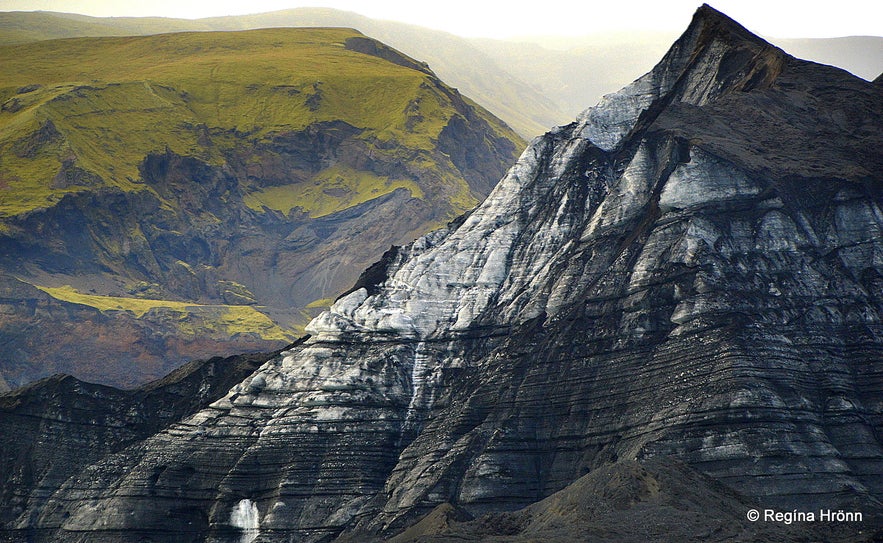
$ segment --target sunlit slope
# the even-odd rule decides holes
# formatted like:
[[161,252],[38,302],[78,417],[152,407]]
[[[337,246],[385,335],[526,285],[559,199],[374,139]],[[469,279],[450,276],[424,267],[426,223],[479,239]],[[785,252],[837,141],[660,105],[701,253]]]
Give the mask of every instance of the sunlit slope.
[[[77,374],[77,356],[88,362],[92,381],[106,369],[108,383],[131,385],[162,374],[190,357],[241,351],[244,340],[252,348],[274,348],[298,335],[310,316],[345,289],[391,245],[404,243],[455,218],[484,198],[519,153],[524,142],[502,122],[438,79],[425,65],[353,30],[320,28],[164,34],[138,37],[73,38],[0,47],[0,276],[5,293],[0,306],[0,340],[27,347],[0,356],[0,369],[13,386],[38,376],[41,356],[31,338],[76,324],[77,333],[51,335],[54,340],[73,344],[57,351],[71,366],[54,369]],[[76,337],[94,325],[99,353],[75,347]],[[143,364],[144,344],[159,361]],[[125,380],[114,378],[125,367]]]
[[466,39],[440,31],[392,21],[375,20],[350,12],[326,8],[297,8],[270,13],[210,18],[196,20],[149,17],[140,18],[126,17],[101,18],[50,12],[24,12],[0,13],[0,44],[26,43],[33,41],[71,37],[127,36],[187,31],[224,31],[282,27],[341,27],[352,28],[392,46],[410,56],[427,62],[445,82],[459,89],[508,123],[522,135],[528,137],[545,132],[552,126],[569,120],[570,116],[564,114],[536,87],[538,82],[513,78],[508,68],[495,62]]
[[[433,75],[402,55],[400,64],[351,49],[367,39],[346,29],[277,29],[248,32],[175,34],[122,38],[76,38],[0,48],[0,154],[0,179],[4,186],[0,210],[6,216],[51,203],[53,195],[99,185],[141,191],[139,166],[146,154],[167,151],[216,164],[224,163],[226,154],[241,147],[244,139],[255,145],[269,142],[274,135],[303,129],[317,122],[343,122],[361,131],[360,139],[378,150],[391,143],[415,150],[431,150],[440,132],[455,114],[448,91],[433,82]],[[461,182],[442,190],[456,196],[455,214],[475,204],[476,196]],[[372,193],[375,197],[407,184],[404,180],[389,179]],[[500,132],[517,140],[502,124],[487,116]],[[261,189],[259,183],[245,191]]]
[[59,12],[39,11],[35,12],[0,12],[0,45],[20,44],[36,41],[88,36],[93,37],[138,35],[188,31],[225,30],[221,28],[213,28],[193,20],[164,18],[160,17],[110,17],[106,18]]
[[[523,38],[507,40],[467,39],[436,30],[390,21],[372,19],[356,13],[325,8],[297,8],[266,13],[190,20],[150,17],[124,17],[102,18],[50,12],[22,12],[0,13],[0,45],[66,37],[138,35],[185,31],[239,30],[276,27],[343,27],[354,28],[430,65],[437,75],[496,114],[524,136],[529,137],[546,132],[551,126],[563,124],[608,93],[613,92],[650,69],[676,36],[672,33],[641,32],[592,34],[584,36]],[[840,38],[802,39],[772,39],[773,43],[798,57],[841,67],[868,80],[876,79],[883,67],[883,37],[853,36]]]

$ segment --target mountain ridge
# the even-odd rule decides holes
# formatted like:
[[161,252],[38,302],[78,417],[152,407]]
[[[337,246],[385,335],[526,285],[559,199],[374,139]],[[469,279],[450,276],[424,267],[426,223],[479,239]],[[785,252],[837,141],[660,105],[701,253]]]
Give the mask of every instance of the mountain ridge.
[[[236,17],[219,17],[193,21],[189,20],[146,18],[117,18],[105,19],[77,16],[75,25],[66,22],[65,17],[56,17],[54,23],[52,14],[40,14],[40,19],[47,19],[34,26],[51,25],[47,35],[55,37],[93,33],[103,35],[151,34],[187,31],[235,31],[263,28],[288,27],[346,27],[361,26],[369,30],[366,34],[399,48],[418,45],[411,55],[422,60],[430,60],[432,64],[442,68],[440,76],[446,80],[453,77],[466,94],[485,104],[496,114],[504,113],[508,122],[523,134],[530,135],[540,133],[560,120],[561,116],[542,94],[502,71],[482,53],[465,41],[449,34],[408,25],[391,23],[395,30],[386,31],[387,24],[350,12],[318,8],[302,8],[270,13]],[[28,14],[0,14],[0,29],[5,17],[8,21],[5,26],[11,27],[9,40],[24,40],[29,38],[16,38],[15,27],[24,24],[17,19],[27,18]],[[449,52],[459,50],[459,57],[472,59],[450,67],[446,55],[439,54],[440,48]],[[485,72],[491,79],[487,85],[473,85],[468,78],[459,77],[459,73],[470,73],[474,78]],[[532,114],[527,115],[498,98],[503,95],[510,102],[521,104],[531,103]],[[436,39],[444,45],[420,45],[427,41],[427,31]],[[82,21],[91,22],[86,28],[81,28]]]
[[[678,35],[674,32],[662,35],[595,36],[569,41],[566,47],[537,39],[523,38],[527,42],[460,38],[440,31],[392,22],[373,20],[355,13],[319,8],[302,8],[238,17],[219,17],[196,20],[129,18],[102,19],[67,15],[67,19],[95,25],[84,28],[74,26],[50,13],[0,15],[0,28],[6,28],[8,39],[12,39],[18,26],[46,28],[44,36],[62,37],[62,32],[84,34],[138,34],[193,30],[241,30],[249,28],[289,26],[342,26],[356,28],[434,66],[441,77],[501,117],[524,137],[542,134],[551,126],[565,123],[606,94],[620,88],[651,67]],[[883,57],[883,36],[800,40],[773,40],[798,56],[819,62],[846,67],[869,81],[883,71],[883,64],[875,60]],[[27,17],[45,18],[48,22],[27,24],[18,20]]]
[[[883,221],[879,156],[883,110],[879,87],[838,70],[801,61],[775,50],[721,13],[704,5],[656,68],[570,123],[534,140],[483,203],[450,225],[390,252],[353,289],[310,323],[305,341],[274,357],[214,403],[117,455],[90,465],[12,523],[14,530],[32,530],[36,541],[243,540],[360,541],[490,539],[570,541],[592,535],[616,541],[681,540],[686,531],[738,541],[801,541],[829,534],[842,541],[873,541],[883,533],[881,411],[883,343]],[[862,522],[838,525],[751,523],[747,507],[782,511],[837,510],[862,512]],[[831,164],[810,160],[820,138],[826,140]],[[712,509],[720,518],[696,518]]]

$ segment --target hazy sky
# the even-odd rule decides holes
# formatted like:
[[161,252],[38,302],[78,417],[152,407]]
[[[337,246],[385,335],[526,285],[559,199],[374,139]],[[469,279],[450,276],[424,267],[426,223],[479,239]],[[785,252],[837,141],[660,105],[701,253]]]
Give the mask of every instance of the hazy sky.
[[[398,0],[209,0],[202,1],[164,0],[132,1],[128,0],[0,0],[0,11],[27,10],[59,11],[97,16],[161,16],[187,18],[254,13],[298,7],[322,6],[357,12],[370,17],[395,20],[434,28],[465,36],[502,38],[523,35],[580,35],[606,31],[633,30],[657,30],[673,32],[683,31],[701,0],[536,0],[530,2],[489,0],[444,0],[440,1]],[[883,3],[879,0],[714,0],[707,3],[737,20],[753,32],[773,37],[828,37],[852,35],[868,35],[883,36]]]

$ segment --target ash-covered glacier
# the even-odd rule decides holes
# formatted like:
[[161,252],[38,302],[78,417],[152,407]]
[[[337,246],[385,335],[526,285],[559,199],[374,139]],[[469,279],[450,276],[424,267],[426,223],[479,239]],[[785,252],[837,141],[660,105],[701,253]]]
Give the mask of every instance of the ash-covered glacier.
[[[573,508],[557,510],[571,525],[540,539],[572,541],[576,531],[656,519],[658,540],[682,540],[684,525],[727,534],[730,541],[799,539],[822,533],[837,541],[880,536],[883,493],[883,152],[883,88],[835,68],[794,59],[705,5],[654,70],[565,125],[535,139],[482,205],[445,228],[387,253],[349,292],[309,325],[310,338],[270,361],[209,407],[71,477],[52,495],[32,502],[5,531],[30,534],[37,541],[309,541],[434,540],[498,537],[526,541],[549,506],[573,495],[592,506],[592,525]],[[822,508],[864,511],[862,526],[765,526],[744,520],[746,508]],[[424,514],[439,515],[450,515],[429,532],[412,531]],[[633,540],[634,534],[609,528],[607,540]],[[663,506],[679,514],[650,514]]]

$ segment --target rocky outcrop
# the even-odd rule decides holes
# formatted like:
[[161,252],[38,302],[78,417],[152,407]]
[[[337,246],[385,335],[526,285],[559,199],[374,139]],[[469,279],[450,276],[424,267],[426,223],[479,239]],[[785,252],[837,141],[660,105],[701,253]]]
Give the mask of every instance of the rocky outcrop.
[[783,523],[744,522],[745,512],[759,506],[715,480],[700,474],[679,462],[668,460],[639,462],[623,460],[598,468],[547,498],[518,511],[493,513],[474,519],[462,509],[448,504],[440,505],[413,526],[390,539],[388,543],[443,543],[504,540],[508,542],[563,542],[583,539],[622,542],[703,542],[711,540],[738,542],[771,543],[792,540],[840,542],[872,541],[873,534],[862,535],[834,524],[788,526]]
[[[196,361],[186,364],[164,378],[137,389],[125,391],[80,381],[68,375],[58,374],[0,396],[0,425],[3,437],[0,441],[0,462],[4,484],[0,498],[0,522],[4,527],[26,509],[35,509],[62,483],[88,465],[152,435],[183,417],[208,405],[274,355],[266,353]],[[27,531],[8,534],[13,539],[26,537]]]
[[[883,355],[881,280],[883,247],[881,95],[878,87],[838,70],[793,59],[705,5],[655,69],[576,120],[535,140],[485,201],[467,216],[386,256],[349,292],[307,326],[311,338],[269,361],[213,404],[117,455],[105,458],[72,477],[38,509],[16,519],[17,530],[32,529],[36,540],[87,541],[332,541],[498,536],[567,541],[585,537],[580,527],[667,520],[670,530],[644,532],[631,525],[595,535],[619,541],[674,538],[700,528],[733,540],[801,540],[834,529],[832,539],[872,540],[880,535],[883,461],[880,366]],[[745,517],[746,507],[861,511],[862,522],[835,527],[751,525]],[[695,511],[713,512],[714,519],[696,519]],[[560,507],[573,522],[557,522]]]

